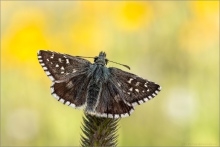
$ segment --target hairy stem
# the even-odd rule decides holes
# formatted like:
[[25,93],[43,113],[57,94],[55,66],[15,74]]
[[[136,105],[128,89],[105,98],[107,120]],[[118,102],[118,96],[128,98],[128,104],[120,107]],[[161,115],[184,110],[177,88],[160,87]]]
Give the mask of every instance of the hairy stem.
[[119,119],[103,118],[94,116],[84,113],[83,122],[83,128],[81,128],[83,135],[81,135],[81,145],[82,147],[91,146],[116,146],[117,144],[117,136],[118,138],[117,131],[118,127],[117,126]]

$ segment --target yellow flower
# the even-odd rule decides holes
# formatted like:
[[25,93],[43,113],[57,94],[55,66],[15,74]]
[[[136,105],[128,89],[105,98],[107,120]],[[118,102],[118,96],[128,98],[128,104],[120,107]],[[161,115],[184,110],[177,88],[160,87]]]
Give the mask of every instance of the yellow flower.
[[42,49],[48,48],[48,45],[46,37],[44,33],[43,34],[44,24],[43,26],[44,22],[43,14],[36,10],[31,10],[27,12],[28,11],[24,11],[20,10],[22,11],[17,11],[17,13],[13,15],[11,19],[7,20],[12,22],[9,25],[6,29],[5,34],[3,37],[3,53],[5,62],[2,62],[10,66],[12,64],[16,64],[22,66],[24,65],[22,64],[32,64],[36,62],[36,56],[37,50]]
[[193,2],[189,3],[191,13],[193,17],[188,21],[184,24],[183,24],[181,29],[180,30],[180,35],[179,42],[183,49],[189,50],[191,52],[195,52],[195,53],[206,50],[215,49],[217,50],[218,42],[219,42],[218,38],[219,24],[219,2],[215,1],[197,1]]
[[134,31],[143,27],[146,27],[151,20],[152,18],[153,12],[152,8],[148,2],[120,2],[117,7],[114,15],[117,26],[123,30],[130,31]]

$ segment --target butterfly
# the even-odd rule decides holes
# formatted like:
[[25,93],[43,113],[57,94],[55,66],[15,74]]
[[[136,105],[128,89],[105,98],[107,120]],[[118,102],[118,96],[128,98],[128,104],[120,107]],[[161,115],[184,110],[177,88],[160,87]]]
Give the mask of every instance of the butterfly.
[[[117,68],[111,67],[105,67],[109,61],[106,57],[105,52],[100,52],[98,56],[94,57],[94,63],[91,62],[79,56],[72,56],[67,54],[63,54],[55,52],[49,51],[40,50],[38,53],[38,60],[43,69],[48,77],[52,80],[51,93],[56,99],[66,105],[70,106],[74,108],[82,108],[87,114],[94,115],[98,117],[114,118],[118,118],[130,116],[134,110],[134,106],[139,105],[155,97],[161,89],[161,86],[155,83],[148,80],[142,78],[136,75],[122,70]],[[128,68],[128,66],[122,65]]]

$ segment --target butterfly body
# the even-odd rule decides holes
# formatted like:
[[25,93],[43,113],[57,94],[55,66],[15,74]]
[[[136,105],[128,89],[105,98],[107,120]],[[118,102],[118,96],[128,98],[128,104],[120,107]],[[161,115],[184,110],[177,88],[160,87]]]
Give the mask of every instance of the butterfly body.
[[67,105],[71,106],[75,108],[82,108],[88,113],[99,117],[116,118],[130,116],[134,109],[135,105],[143,103],[153,98],[161,89],[159,85],[130,73],[126,72],[114,67],[108,68],[106,66],[108,59],[106,59],[106,55],[104,52],[100,52],[99,56],[94,58],[94,64],[90,63],[89,61],[79,57],[75,56],[71,56],[66,54],[62,54],[54,52],[42,50],[38,52],[38,59],[40,63],[47,75],[52,81],[51,91],[53,96],[58,100]]
[[96,64],[91,68],[94,69],[90,74],[91,75],[91,79],[89,83],[88,90],[86,105],[86,112],[96,113],[95,112],[95,110],[94,110],[99,99],[102,88],[102,84],[103,82],[104,84],[108,77],[108,74],[105,74],[109,71],[102,65],[96,65]]

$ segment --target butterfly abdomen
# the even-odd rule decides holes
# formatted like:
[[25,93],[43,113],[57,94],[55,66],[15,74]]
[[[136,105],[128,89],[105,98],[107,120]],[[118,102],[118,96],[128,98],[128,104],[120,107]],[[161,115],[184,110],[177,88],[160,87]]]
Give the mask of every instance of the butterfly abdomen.
[[88,87],[88,93],[86,103],[86,107],[85,111],[87,112],[94,113],[95,109],[97,106],[98,101],[100,96],[101,88],[102,87],[101,84],[103,80],[103,67],[99,65],[98,65],[94,67],[96,68],[95,69],[92,74],[91,73],[92,79],[91,78],[90,83]]
[[93,83],[89,86],[87,98],[86,104],[87,102],[86,107],[86,112],[93,112],[95,108],[98,101],[100,89],[100,85],[97,84],[97,83]]

